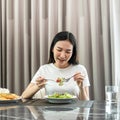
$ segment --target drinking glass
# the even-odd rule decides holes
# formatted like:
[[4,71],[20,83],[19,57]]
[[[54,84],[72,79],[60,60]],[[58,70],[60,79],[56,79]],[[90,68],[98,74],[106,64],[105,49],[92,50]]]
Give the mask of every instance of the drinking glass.
[[118,86],[113,85],[115,86],[111,85],[112,86],[108,85],[110,86],[105,86],[105,94],[106,98],[105,96],[107,102],[117,102],[118,100]]

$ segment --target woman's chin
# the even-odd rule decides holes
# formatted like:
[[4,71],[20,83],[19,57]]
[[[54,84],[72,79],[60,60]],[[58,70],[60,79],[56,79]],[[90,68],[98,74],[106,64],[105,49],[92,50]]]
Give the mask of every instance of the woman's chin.
[[61,62],[58,64],[57,63],[57,67],[61,68],[65,68],[69,66],[68,64]]

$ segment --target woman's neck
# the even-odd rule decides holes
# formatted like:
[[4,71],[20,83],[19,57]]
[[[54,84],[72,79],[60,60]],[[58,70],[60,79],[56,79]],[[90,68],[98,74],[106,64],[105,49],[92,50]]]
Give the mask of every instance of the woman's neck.
[[60,66],[55,63],[54,64],[55,66],[62,69],[69,67],[71,65],[69,63],[63,66]]

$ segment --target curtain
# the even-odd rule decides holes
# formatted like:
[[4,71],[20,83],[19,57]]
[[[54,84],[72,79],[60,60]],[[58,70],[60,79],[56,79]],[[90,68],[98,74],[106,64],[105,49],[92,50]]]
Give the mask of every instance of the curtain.
[[113,75],[112,79],[116,80],[115,81],[114,85],[115,84],[120,86],[120,57],[119,53],[120,49],[120,2],[119,0],[113,1],[112,0],[110,1],[111,9],[111,14],[110,19],[111,17],[111,21],[110,25],[112,29],[111,30],[111,41],[112,47],[111,45],[112,49],[111,47],[112,51],[111,49],[112,53],[112,63],[113,61],[112,66],[113,64],[112,68],[113,67],[112,71]]
[[103,100],[105,96],[105,85],[118,84],[120,79],[120,56],[118,55],[120,50],[120,13],[120,0],[57,0],[1,0],[0,3],[0,54],[0,87],[4,87],[9,89],[10,91],[20,95],[28,85],[32,78],[35,73],[40,66],[47,63],[49,54],[49,48],[52,40],[55,34],[60,31],[66,30],[72,32],[76,36],[78,47],[78,52],[81,65],[82,64],[86,67],[89,77],[91,86],[90,87],[90,95],[91,99]]

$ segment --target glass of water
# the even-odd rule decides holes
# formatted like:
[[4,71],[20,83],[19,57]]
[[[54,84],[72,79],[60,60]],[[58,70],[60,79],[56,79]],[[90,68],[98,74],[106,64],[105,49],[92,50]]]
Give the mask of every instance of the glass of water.
[[118,86],[113,85],[109,86],[111,85],[107,86],[105,86],[105,97],[107,102],[117,102],[118,100]]
[[105,115],[106,120],[119,120],[120,116],[119,111],[120,113],[120,107],[119,103],[115,102],[106,102],[105,107],[106,114]]

